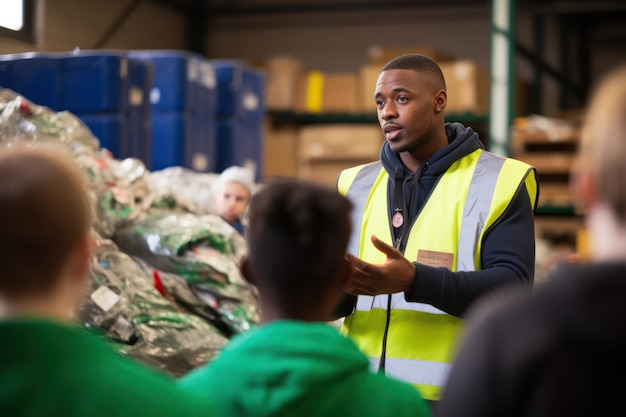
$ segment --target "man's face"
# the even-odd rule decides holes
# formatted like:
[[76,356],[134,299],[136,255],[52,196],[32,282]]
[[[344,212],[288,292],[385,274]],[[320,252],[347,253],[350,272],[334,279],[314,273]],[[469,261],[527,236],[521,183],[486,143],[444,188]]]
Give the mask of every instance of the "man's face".
[[214,205],[219,215],[231,224],[237,221],[242,215],[247,207],[250,196],[247,188],[240,184],[235,182],[224,184],[214,197]]
[[437,91],[431,76],[411,70],[403,69],[385,70],[379,75],[375,91],[378,119],[386,139],[394,153],[415,151],[419,147],[428,144],[433,128],[433,120],[435,116],[435,104],[434,96]]

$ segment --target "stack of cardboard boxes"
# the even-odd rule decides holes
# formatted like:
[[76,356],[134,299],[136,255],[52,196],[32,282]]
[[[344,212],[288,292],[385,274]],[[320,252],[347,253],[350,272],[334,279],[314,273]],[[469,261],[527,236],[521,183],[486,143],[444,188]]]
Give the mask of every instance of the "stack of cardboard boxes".
[[566,208],[574,206],[574,201],[569,184],[569,176],[574,164],[581,134],[579,123],[572,120],[559,119],[536,115],[525,117],[520,117],[515,120],[511,136],[511,155],[517,159],[524,161],[535,167],[541,182],[539,205],[545,207]]
[[[475,113],[484,114],[488,111],[489,85],[488,71],[472,61],[464,60],[455,60],[433,48],[423,47],[372,47],[367,52],[366,64],[356,71],[336,73],[307,70],[298,59],[287,57],[276,57],[268,60],[266,65],[267,79],[267,107],[269,111],[284,111],[296,114],[329,114],[346,116],[344,120],[340,117],[333,117],[338,124],[320,125],[309,125],[268,123],[266,132],[264,177],[287,176],[310,179],[333,185],[339,171],[348,167],[377,160],[384,137],[376,121],[376,107],[374,99],[376,80],[385,63],[397,56],[410,53],[422,54],[431,57],[441,66],[448,88],[448,98],[447,113]],[[358,123],[344,124],[353,115],[371,115],[371,123]]]

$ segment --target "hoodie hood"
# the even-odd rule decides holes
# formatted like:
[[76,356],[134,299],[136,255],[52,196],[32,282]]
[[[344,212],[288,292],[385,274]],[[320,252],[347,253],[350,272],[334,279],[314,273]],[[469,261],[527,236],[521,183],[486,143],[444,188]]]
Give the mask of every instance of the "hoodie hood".
[[[483,145],[478,136],[472,129],[459,123],[446,123],[445,128],[449,145],[439,149],[422,166],[415,174],[404,166],[397,154],[392,152],[387,141],[383,144],[380,157],[382,163],[389,176],[388,189],[388,203],[390,208],[394,205],[394,201],[396,181],[394,181],[396,170],[401,169],[404,175],[402,180],[403,188],[402,192],[403,210],[410,215],[410,219],[415,219],[441,175],[456,161],[478,149],[484,149]],[[390,226],[392,213],[390,210],[389,217]]]
[[[324,397],[324,403],[340,402],[348,394],[344,391],[352,387],[347,381],[354,377],[359,378],[369,371],[369,361],[350,340],[340,335],[337,330],[327,324],[292,321],[276,321],[249,331],[233,339],[222,352],[218,360],[209,366],[210,375],[205,374],[206,380],[193,379],[193,375],[183,384],[201,386],[204,391],[214,389],[219,402],[232,405],[244,415],[266,416],[287,413],[295,407],[320,407],[319,400]],[[229,384],[229,390],[219,389],[220,384]]]
[[[438,150],[429,159],[422,170],[422,175],[431,176],[438,176],[447,170],[452,163],[477,149],[485,149],[479,138],[478,134],[470,128],[456,122],[454,123],[445,123],[445,129],[449,145]],[[388,143],[385,141],[381,149],[380,158],[382,163],[390,177],[393,177],[397,167],[402,167],[405,173],[405,177],[409,176],[413,174],[402,164],[398,154],[392,152]]]

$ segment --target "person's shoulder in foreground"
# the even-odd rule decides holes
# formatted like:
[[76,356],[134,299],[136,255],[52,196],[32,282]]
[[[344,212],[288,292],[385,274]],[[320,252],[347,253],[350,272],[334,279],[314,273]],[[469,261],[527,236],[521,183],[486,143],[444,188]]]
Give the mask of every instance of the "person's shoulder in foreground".
[[151,370],[118,355],[100,339],[77,327],[69,315],[85,294],[88,281],[91,255],[90,225],[91,213],[82,175],[67,157],[46,149],[29,149],[19,146],[0,150],[0,177],[12,180],[0,182],[0,337],[0,415],[39,417],[69,415],[100,416],[143,416],[196,415],[202,409],[195,398],[182,392],[171,379],[156,371]]
[[368,360],[350,340],[340,335],[337,330],[326,324],[281,320],[274,321],[235,338],[225,348],[218,359],[205,368],[193,371],[180,381],[182,387],[198,396],[205,394],[225,416],[291,416],[361,415],[366,416],[430,416],[428,407],[415,388],[407,384],[370,372]]
[[325,416],[329,415],[392,416],[428,416],[431,411],[414,387],[370,372],[368,360],[353,343],[327,324],[343,293],[343,288],[353,270],[344,256],[351,230],[349,201],[332,189],[318,184],[294,180],[281,180],[267,185],[253,197],[250,207],[250,224],[248,232],[249,255],[242,267],[243,275],[259,288],[262,316],[260,326],[234,338],[214,361],[205,367],[191,372],[180,380],[180,386],[196,395],[205,394],[225,416],[252,416]]
[[0,319],[0,338],[12,341],[0,347],[0,415],[23,416],[35,416],[82,415],[107,417],[112,416],[189,416],[210,415],[203,399],[195,398],[179,389],[169,377],[159,371],[148,368],[116,353],[100,338],[81,329],[52,320],[32,317]]
[[626,191],[621,184],[626,180],[626,120],[623,116],[626,111],[626,67],[610,75],[598,88],[587,112],[578,161],[572,173],[572,189],[586,209],[586,229],[590,238],[589,263],[560,266],[533,294],[497,295],[477,307],[473,324],[461,348],[436,412],[437,416],[568,416],[617,415],[622,407],[621,395],[626,389],[626,383],[621,375],[626,364],[623,353],[626,346],[626,245]]

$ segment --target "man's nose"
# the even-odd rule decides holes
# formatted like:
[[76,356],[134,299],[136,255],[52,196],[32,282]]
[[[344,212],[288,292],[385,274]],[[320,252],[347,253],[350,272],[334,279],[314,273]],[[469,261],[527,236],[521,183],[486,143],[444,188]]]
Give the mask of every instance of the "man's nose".
[[380,115],[381,119],[382,119],[386,121],[393,119],[397,117],[397,112],[395,106],[391,103],[386,103],[382,109],[381,108]]

